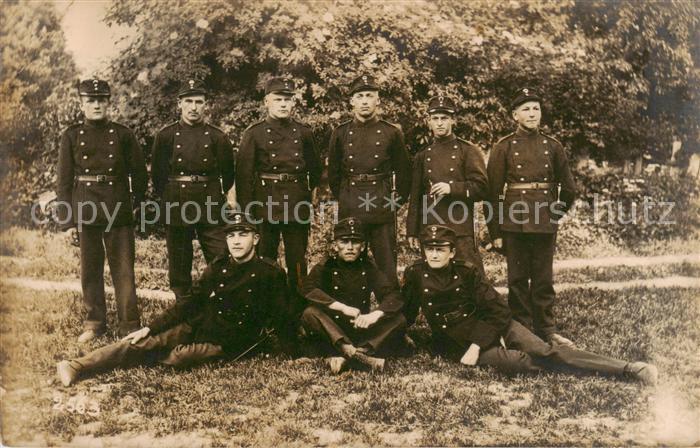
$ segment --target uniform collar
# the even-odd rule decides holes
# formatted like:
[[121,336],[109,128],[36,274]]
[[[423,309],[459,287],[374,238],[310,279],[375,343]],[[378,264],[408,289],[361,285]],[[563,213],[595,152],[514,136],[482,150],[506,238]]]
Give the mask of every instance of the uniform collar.
[[179,123],[182,127],[189,128],[197,128],[201,127],[205,125],[205,121],[203,120],[197,123],[193,124],[189,124],[186,122],[181,118],[179,122]]
[[520,126],[518,126],[515,132],[515,135],[519,137],[525,137],[534,136],[539,134],[539,128],[538,128],[534,130],[527,130]]
[[357,128],[366,127],[374,124],[378,122],[379,120],[378,116],[376,114],[375,116],[368,120],[363,122],[354,117],[352,121],[353,125],[353,127]]
[[443,143],[451,142],[457,139],[454,133],[455,132],[453,132],[448,135],[449,136],[439,137],[434,139],[434,143],[438,144]]
[[85,119],[84,122],[86,126],[91,127],[97,128],[101,128],[105,127],[109,125],[109,121],[108,119],[98,120],[89,120]]
[[265,118],[265,122],[271,125],[281,127],[286,127],[290,126],[291,122],[291,118],[283,119],[273,118],[269,116]]

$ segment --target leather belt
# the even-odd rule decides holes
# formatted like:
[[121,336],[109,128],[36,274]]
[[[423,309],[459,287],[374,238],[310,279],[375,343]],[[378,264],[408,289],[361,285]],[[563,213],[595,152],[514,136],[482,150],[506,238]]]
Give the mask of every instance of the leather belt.
[[203,175],[181,175],[179,176],[169,176],[168,179],[169,181],[182,182],[191,182],[195,183],[202,182],[206,182],[210,181],[214,179],[214,177]]
[[531,183],[518,183],[508,184],[507,187],[510,190],[542,190],[554,188],[558,185],[555,183],[549,183],[533,182]]
[[389,174],[385,173],[381,173],[377,174],[349,174],[348,176],[349,180],[354,181],[374,181],[381,180],[389,178]]
[[119,178],[117,176],[103,175],[80,175],[75,178],[81,182],[94,182],[98,183],[111,182],[115,181]]
[[276,173],[257,173],[260,179],[268,180],[285,181],[299,181],[306,180],[306,174]]

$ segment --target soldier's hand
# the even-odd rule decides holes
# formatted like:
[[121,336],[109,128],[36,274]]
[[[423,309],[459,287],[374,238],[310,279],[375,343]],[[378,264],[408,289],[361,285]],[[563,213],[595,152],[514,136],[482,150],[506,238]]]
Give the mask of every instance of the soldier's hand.
[[442,196],[450,194],[451,190],[451,186],[448,183],[444,182],[439,182],[434,184],[433,184],[430,191],[430,194],[438,196]]
[[503,239],[501,238],[497,238],[493,240],[492,244],[493,250],[499,253],[499,254],[503,254]]
[[356,318],[354,322],[354,327],[356,328],[365,329],[375,324],[384,314],[384,311],[376,310],[370,313],[361,315]]
[[352,319],[354,319],[358,317],[361,313],[361,311],[357,308],[349,306],[346,305],[341,311],[342,313]]
[[408,237],[409,245],[410,248],[417,251],[420,251],[420,242],[418,238],[414,237]]
[[461,364],[469,366],[474,366],[477,362],[479,357],[480,351],[480,347],[477,345],[472,343],[460,360]]
[[150,328],[148,327],[144,327],[131,333],[124,337],[122,340],[130,340],[132,345],[137,343],[141,340],[148,336],[150,332]]
[[79,235],[78,231],[76,227],[72,227],[64,232],[64,234],[69,243],[75,246],[79,246]]

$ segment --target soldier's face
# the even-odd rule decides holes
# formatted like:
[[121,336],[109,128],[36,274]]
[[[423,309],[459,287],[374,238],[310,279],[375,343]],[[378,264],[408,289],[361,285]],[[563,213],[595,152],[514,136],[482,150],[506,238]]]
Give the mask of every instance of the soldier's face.
[[428,122],[429,126],[435,137],[442,137],[449,136],[452,132],[453,127],[455,123],[454,118],[450,115],[442,113],[434,113],[429,116]]
[[360,91],[353,94],[350,101],[354,114],[358,117],[364,119],[372,118],[377,113],[377,109],[380,101],[378,91]]
[[287,95],[275,93],[271,93],[265,96],[265,104],[267,108],[268,114],[271,118],[280,119],[285,119],[290,117],[294,106],[294,97],[291,95]]
[[188,96],[178,99],[178,107],[181,113],[181,117],[187,124],[196,124],[200,122],[204,119],[204,114],[207,104],[205,95],[194,95],[192,96]]
[[360,240],[347,238],[336,239],[335,243],[338,254],[342,261],[348,262],[352,262],[358,259],[361,253],[364,248],[364,242]]
[[87,120],[102,120],[106,119],[108,115],[109,97],[103,96],[97,97],[85,96],[81,96],[81,109],[84,115]]
[[541,107],[539,101],[529,101],[515,108],[512,113],[513,119],[517,122],[519,126],[525,129],[532,130],[536,129],[539,127],[541,119]]
[[254,256],[254,250],[259,241],[259,235],[255,232],[248,230],[236,230],[226,235],[226,240],[229,252],[236,262],[243,262],[248,260]]
[[424,251],[426,260],[431,268],[436,269],[440,269],[446,266],[455,255],[455,250],[452,246],[446,245],[448,246],[425,246]]

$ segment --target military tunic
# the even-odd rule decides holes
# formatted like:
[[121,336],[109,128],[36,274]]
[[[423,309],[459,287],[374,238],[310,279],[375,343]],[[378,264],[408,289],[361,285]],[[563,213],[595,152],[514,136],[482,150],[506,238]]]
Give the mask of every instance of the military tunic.
[[227,253],[222,217],[222,208],[226,203],[225,193],[233,186],[235,170],[232,145],[226,135],[219,129],[207,123],[190,125],[182,120],[165,127],[156,135],[153,145],[152,176],[156,196],[161,199],[160,216],[166,227],[166,241],[168,252],[170,286],[179,300],[192,285],[191,273],[193,254],[192,240],[198,237],[207,263]]
[[473,342],[481,348],[477,364],[481,366],[493,366],[500,370],[512,373],[546,370],[560,370],[565,367],[591,373],[623,375],[627,362],[602,355],[564,346],[548,344],[517,322],[512,320],[507,304],[475,266],[454,260],[444,269],[431,269],[427,262],[419,261],[407,269],[402,293],[405,301],[404,311],[408,323],[412,325],[421,307],[432,330],[434,351],[454,359],[460,359]]
[[[307,307],[302,316],[303,327],[310,333],[323,336],[328,344],[324,344],[327,353],[337,352],[337,343],[353,344],[359,347],[366,346],[374,353],[381,351],[386,342],[390,346],[402,337],[405,324],[404,316],[399,312],[403,304],[398,290],[376,266],[373,262],[364,258],[349,263],[334,257],[330,257],[313,267],[303,286],[303,294],[311,305]],[[373,325],[366,329],[354,329],[350,318],[339,312],[327,307],[334,302],[340,302],[348,306],[358,308],[363,315],[371,311],[371,296],[373,292],[378,304],[377,308],[386,314]]]
[[557,331],[553,314],[554,294],[552,267],[558,221],[573,203],[576,190],[564,149],[557,140],[538,131],[529,131],[519,128],[516,132],[500,140],[490,154],[487,171],[489,179],[490,201],[493,217],[489,224],[489,232],[492,239],[503,237],[508,267],[509,304],[516,320],[544,337]]
[[[59,151],[57,197],[61,205],[57,208],[61,228],[65,230],[77,226],[80,234],[81,283],[83,292],[83,301],[87,311],[84,328],[98,332],[104,331],[106,324],[106,306],[104,290],[104,263],[106,254],[109,263],[114,286],[121,335],[139,327],[139,315],[136,296],[134,271],[135,245],[133,227],[133,209],[141,203],[147,187],[147,172],[141,148],[133,133],[124,126],[109,120],[87,121],[71,126],[63,132]],[[79,221],[81,207],[83,211]]]
[[[474,203],[487,198],[488,188],[485,163],[480,149],[471,143],[457,138],[452,134],[444,138],[438,139],[418,153],[414,159],[411,191],[407,221],[407,232],[409,237],[418,237],[423,226],[433,224],[445,225],[453,229],[457,235],[457,256],[481,267],[482,263],[475,240],[474,229]],[[451,190],[450,194],[436,202],[436,197],[429,193],[433,185],[441,182],[449,183]]]
[[[339,203],[339,218],[354,217],[365,223],[368,242],[377,264],[387,277],[398,285],[396,274],[396,237],[394,223],[398,206],[406,201],[410,192],[411,178],[411,162],[405,147],[403,133],[398,127],[384,120],[375,118],[366,122],[353,119],[338,126],[333,132],[330,139],[328,167],[329,186]],[[396,180],[397,204],[391,204],[392,192],[392,173]]]
[[[236,180],[237,199],[242,210],[249,212],[262,221],[260,228],[261,238],[258,250],[261,255],[274,259],[278,258],[278,248],[281,234],[284,242],[290,289],[297,291],[301,281],[307,272],[306,253],[311,212],[311,192],[319,183],[322,167],[310,128],[292,119],[286,120],[269,118],[250,126],[243,134],[238,156],[238,168]],[[299,315],[301,303],[294,303],[291,311]]]
[[265,329],[278,324],[271,312],[285,302],[286,281],[284,272],[271,261],[256,257],[245,263],[237,264],[227,255],[216,259],[207,267],[200,280],[188,296],[155,318],[147,325],[150,329],[148,336],[134,344],[127,340],[114,343],[70,361],[74,368],[82,370],[99,370],[151,361],[158,361],[164,364],[180,367],[228,355],[233,356],[244,352],[262,338]]

